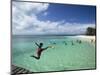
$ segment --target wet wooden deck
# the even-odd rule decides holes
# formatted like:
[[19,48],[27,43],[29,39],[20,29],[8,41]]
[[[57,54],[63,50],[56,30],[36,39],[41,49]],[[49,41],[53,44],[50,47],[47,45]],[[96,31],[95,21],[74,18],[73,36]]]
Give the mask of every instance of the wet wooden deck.
[[34,73],[30,71],[20,67],[13,65],[12,64],[11,75],[15,75],[24,74],[29,74]]

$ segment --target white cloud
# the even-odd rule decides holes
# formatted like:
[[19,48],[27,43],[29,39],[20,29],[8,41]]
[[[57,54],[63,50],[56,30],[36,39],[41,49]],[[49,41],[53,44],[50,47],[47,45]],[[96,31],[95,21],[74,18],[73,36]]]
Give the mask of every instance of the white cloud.
[[[26,29],[32,26],[33,24],[33,27],[37,25],[38,23],[37,16],[35,16],[43,11],[47,10],[47,9],[49,5],[50,4],[44,3],[46,4],[42,3],[34,3],[20,2],[13,2],[12,13],[12,23],[13,21],[12,25],[13,29],[13,34],[19,34],[29,32],[32,30],[29,31]],[[29,17],[29,12],[31,14]]]
[[12,28],[13,34],[33,34],[31,35],[40,34],[58,34],[62,33],[71,34],[84,33],[86,28],[90,26],[96,26],[93,24],[87,24],[71,23],[65,22],[64,20],[60,21],[56,21],[56,22],[48,20],[46,21],[40,21],[37,16],[39,13],[43,13],[45,16],[49,13],[46,10],[48,9],[49,5],[48,3],[36,3],[20,2],[13,2],[12,15]]
[[[50,5],[48,3],[32,3],[32,2],[13,2],[13,6],[14,6],[14,8],[16,8],[19,9],[17,10],[18,11],[18,10],[22,12],[30,12],[30,11],[33,11],[36,14],[36,13],[39,13],[39,12],[47,10],[48,6]],[[15,10],[16,11],[16,10]]]

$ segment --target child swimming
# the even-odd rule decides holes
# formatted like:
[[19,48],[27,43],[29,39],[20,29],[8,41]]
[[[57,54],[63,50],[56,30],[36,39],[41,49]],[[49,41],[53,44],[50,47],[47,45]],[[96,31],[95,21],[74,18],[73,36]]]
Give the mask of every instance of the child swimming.
[[37,57],[33,55],[32,57],[37,58],[35,59],[40,59],[41,53],[45,50],[49,48],[52,48],[52,46],[49,46],[45,48],[41,48],[43,47],[43,43],[37,44],[38,43],[34,43],[38,46],[37,53]]

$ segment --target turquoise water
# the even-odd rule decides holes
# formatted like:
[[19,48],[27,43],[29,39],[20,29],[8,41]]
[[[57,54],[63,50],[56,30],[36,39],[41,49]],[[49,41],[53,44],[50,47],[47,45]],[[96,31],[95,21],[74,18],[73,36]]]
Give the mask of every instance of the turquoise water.
[[[13,36],[12,39],[12,64],[17,66],[25,68],[33,72],[39,72],[54,71],[69,70],[86,69],[94,69],[95,67],[95,44],[93,43],[88,42],[80,40],[83,42],[79,43],[78,43],[75,41],[79,39],[77,38],[72,38],[75,36]],[[36,51],[37,47],[34,43],[35,42],[39,43],[41,42],[45,44],[43,46],[44,48],[48,46],[53,46],[53,48],[50,48],[42,52],[41,56],[42,57],[38,60],[30,56],[32,55],[36,55]],[[73,41],[73,46],[72,44]],[[66,45],[65,43],[66,41]]]

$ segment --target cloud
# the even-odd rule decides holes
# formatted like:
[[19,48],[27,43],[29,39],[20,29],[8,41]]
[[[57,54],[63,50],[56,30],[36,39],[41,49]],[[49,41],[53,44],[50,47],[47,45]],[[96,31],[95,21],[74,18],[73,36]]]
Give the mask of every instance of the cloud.
[[13,34],[20,35],[24,35],[25,33],[25,35],[29,34],[33,35],[42,34],[75,34],[84,33],[87,27],[91,26],[95,26],[95,24],[87,24],[73,23],[65,22],[64,20],[60,21],[55,21],[57,22],[48,20],[45,21],[41,20],[38,19],[38,15],[41,13],[46,16],[47,16],[48,13],[47,10],[49,8],[49,4],[47,3],[37,3],[21,2],[13,2],[12,13],[12,30]]
[[[48,3],[32,3],[32,2],[13,2],[13,5],[14,7],[13,8],[19,9],[19,11],[21,11],[21,12],[29,12],[32,11],[35,14],[45,10],[44,11],[47,10],[48,7],[49,5]],[[14,10],[15,12],[16,10]],[[18,10],[17,11],[18,11]]]
[[26,32],[30,32],[32,30],[28,31],[30,30],[26,30],[31,27],[33,27],[33,31],[35,27],[38,22],[37,15],[42,12],[46,10],[47,10],[47,9],[49,5],[50,4],[44,3],[46,4],[42,3],[34,3],[20,2],[13,2],[12,5],[13,3],[12,12],[12,20],[13,34],[21,34],[22,31],[22,33]]

